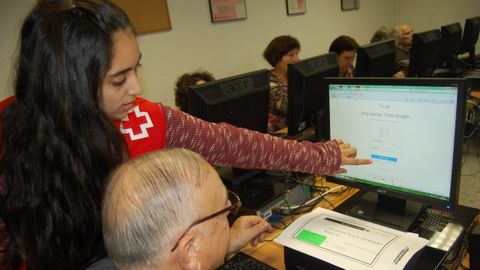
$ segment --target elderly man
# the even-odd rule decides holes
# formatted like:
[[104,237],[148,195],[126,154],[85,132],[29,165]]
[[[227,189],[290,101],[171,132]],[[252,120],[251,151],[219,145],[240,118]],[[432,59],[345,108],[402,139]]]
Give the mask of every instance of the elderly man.
[[263,240],[265,232],[271,230],[270,224],[256,216],[241,216],[230,229],[227,218],[228,213],[238,209],[240,202],[236,195],[226,190],[217,173],[200,155],[184,149],[167,149],[138,157],[127,162],[118,168],[112,175],[107,187],[102,207],[104,238],[108,253],[116,267],[120,269],[212,269],[222,264],[226,255],[237,251],[249,242],[254,245]]
[[396,27],[401,33],[401,34],[398,39],[397,46],[397,60],[401,60],[408,59],[409,57],[409,51],[412,46],[413,34],[413,30],[411,26],[407,24],[401,24]]

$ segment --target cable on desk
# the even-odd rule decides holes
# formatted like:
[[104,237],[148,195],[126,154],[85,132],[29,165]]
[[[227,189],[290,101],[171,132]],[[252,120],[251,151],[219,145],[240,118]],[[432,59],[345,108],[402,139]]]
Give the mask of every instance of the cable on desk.
[[325,196],[334,191],[338,189],[344,188],[346,186],[341,185],[336,187],[335,187],[326,191],[304,203],[303,204],[290,206],[288,208],[284,207],[277,207],[281,210],[295,210],[305,205],[307,205],[321,199]]
[[477,97],[470,96],[467,100],[467,110],[465,122],[465,128],[464,141],[466,141],[472,138],[478,131],[480,127],[480,101]]
[[[477,137],[476,140],[473,141],[471,148],[467,150],[465,146],[463,151],[472,151],[472,152],[476,151],[476,158],[479,164],[480,164],[480,133],[478,133],[476,137]],[[465,164],[467,160],[467,158],[473,158],[473,155],[468,155],[464,154],[463,156],[462,165],[462,169]],[[460,176],[475,176],[479,174],[480,174],[480,170],[477,170],[479,171],[473,173],[467,174],[463,174]],[[473,142],[474,143],[476,144],[473,145]]]

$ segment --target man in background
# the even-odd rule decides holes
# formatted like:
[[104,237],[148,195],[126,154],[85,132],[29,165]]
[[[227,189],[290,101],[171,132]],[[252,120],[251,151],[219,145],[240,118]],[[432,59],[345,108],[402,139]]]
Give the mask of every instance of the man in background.
[[409,53],[410,49],[412,46],[413,34],[413,30],[411,26],[407,24],[401,24],[396,27],[401,33],[402,34],[398,37],[397,48],[397,60],[402,60],[409,59]]

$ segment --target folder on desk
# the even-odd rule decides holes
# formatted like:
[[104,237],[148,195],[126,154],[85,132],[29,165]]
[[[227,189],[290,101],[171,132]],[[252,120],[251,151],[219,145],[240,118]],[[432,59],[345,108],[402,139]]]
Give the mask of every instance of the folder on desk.
[[400,231],[358,219],[322,208],[318,208],[310,213],[299,218],[286,229],[275,241],[285,246],[345,269],[402,269],[413,255],[429,242],[415,234]]

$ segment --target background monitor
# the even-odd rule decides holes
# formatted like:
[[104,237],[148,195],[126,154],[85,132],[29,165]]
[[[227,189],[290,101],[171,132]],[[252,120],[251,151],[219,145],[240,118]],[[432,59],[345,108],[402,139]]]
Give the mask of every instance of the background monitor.
[[188,112],[193,115],[199,118],[207,121],[216,123],[223,122],[231,124],[235,126],[266,133],[267,132],[268,118],[269,86],[269,71],[265,69],[257,71],[214,81],[198,85],[192,86],[188,99]]
[[302,60],[298,62],[288,65],[288,135],[295,135],[310,127],[317,126],[316,134],[318,140],[322,138],[322,118],[324,114],[324,104],[328,97],[327,92],[323,91],[321,85],[324,77],[333,77],[338,76],[339,70],[336,53],[333,52]]
[[412,46],[410,50],[409,64],[408,77],[432,77],[435,69],[440,60],[441,46],[442,37],[440,31],[437,29],[433,30],[419,33],[413,33],[413,39]]
[[467,52],[469,53],[468,60],[469,62],[474,63],[475,61],[475,47],[479,37],[480,25],[480,17],[476,17],[468,18],[465,22],[463,36],[460,47],[459,54],[462,54]]
[[441,57],[439,63],[440,66],[446,67],[450,69],[451,71],[455,71],[459,66],[457,58],[457,54],[459,50],[462,37],[462,28],[460,23],[455,23],[447,25],[441,27],[441,34],[442,38],[441,45]]
[[359,166],[345,166],[347,173],[326,177],[330,181],[368,191],[345,212],[347,214],[401,230],[408,230],[418,215],[423,209],[424,205],[451,209],[457,204],[459,180],[460,175],[466,98],[466,81],[462,79],[427,79],[423,78],[405,79],[391,79],[381,78],[359,79],[328,79],[330,138],[340,138],[356,146],[358,158],[371,158],[374,164]]
[[[213,81],[198,85],[192,86],[188,98],[188,112],[194,116],[207,121],[217,123],[224,122],[239,127],[265,133],[267,132],[268,120],[269,88],[269,71],[265,69],[257,71]],[[227,187],[232,189],[236,189],[244,182],[264,173],[260,170],[248,170],[233,168],[219,168],[219,173]]]
[[382,41],[361,46],[357,52],[357,56],[355,72],[355,76],[362,77],[390,77],[394,74],[396,67],[396,48],[394,39],[391,39]]

